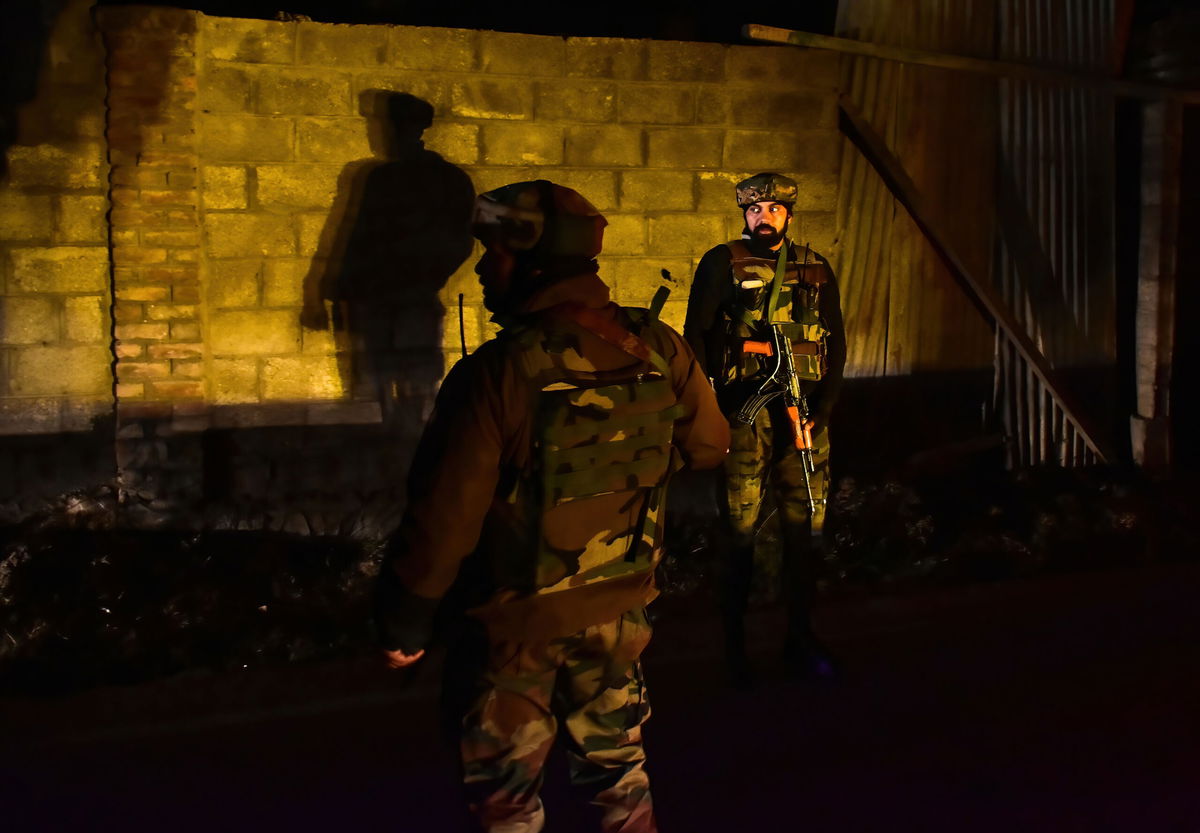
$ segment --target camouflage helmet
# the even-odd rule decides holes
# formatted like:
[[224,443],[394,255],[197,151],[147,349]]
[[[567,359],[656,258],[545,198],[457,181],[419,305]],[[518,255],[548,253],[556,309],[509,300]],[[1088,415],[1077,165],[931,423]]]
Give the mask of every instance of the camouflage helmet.
[[571,257],[593,258],[600,252],[606,219],[584,198],[572,189],[542,179],[512,184],[479,195],[476,200],[472,226],[473,235],[485,243],[495,242],[514,252],[527,252],[536,258]]
[[797,199],[798,189],[795,181],[781,174],[772,172],[763,172],[747,178],[736,185],[736,199],[739,207],[745,209],[756,202],[764,201],[784,203],[790,207]]

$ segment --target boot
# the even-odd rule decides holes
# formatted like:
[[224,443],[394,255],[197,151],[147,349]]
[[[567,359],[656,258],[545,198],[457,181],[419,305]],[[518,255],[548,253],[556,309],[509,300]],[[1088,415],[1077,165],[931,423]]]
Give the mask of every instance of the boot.
[[827,647],[812,631],[806,620],[801,626],[789,621],[788,633],[783,647],[783,659],[789,674],[797,679],[806,680],[833,679],[839,675],[839,664]]
[[816,594],[816,574],[820,551],[808,525],[784,527],[785,556],[783,571],[785,601],[788,622],[783,651],[783,659],[790,673],[800,679],[832,679],[838,675],[838,664],[834,656],[813,631],[811,620],[811,610]]

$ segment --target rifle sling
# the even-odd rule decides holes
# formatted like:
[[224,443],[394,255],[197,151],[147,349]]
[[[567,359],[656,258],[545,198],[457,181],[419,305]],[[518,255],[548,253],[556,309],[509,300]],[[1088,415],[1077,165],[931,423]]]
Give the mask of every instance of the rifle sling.
[[768,323],[772,322],[779,303],[779,297],[786,275],[788,244],[786,238],[782,242],[777,259],[776,267],[765,314],[764,321]]

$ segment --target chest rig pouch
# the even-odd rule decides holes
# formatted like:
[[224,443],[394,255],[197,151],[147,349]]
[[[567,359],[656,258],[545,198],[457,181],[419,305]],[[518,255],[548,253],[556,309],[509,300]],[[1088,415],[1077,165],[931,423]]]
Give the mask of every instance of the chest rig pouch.
[[631,309],[628,329],[585,307],[558,308],[569,319],[630,354],[631,365],[617,370],[597,371],[568,343],[557,343],[535,330],[522,335],[529,346],[521,360],[535,391],[532,468],[524,479],[524,499],[533,503],[527,516],[538,549],[529,575],[528,552],[510,555],[524,560],[526,576],[515,584],[528,592],[546,594],[653,570],[662,556],[662,518],[669,475],[679,466],[672,444],[673,424],[684,410],[675,397],[666,360],[636,334],[651,314]]
[[742,352],[741,345],[748,338],[761,338],[760,323],[767,322],[784,324],[784,333],[791,343],[797,375],[803,380],[818,381],[825,375],[827,368],[827,339],[829,332],[819,316],[820,292],[827,280],[824,265],[819,262],[809,262],[806,248],[803,262],[773,257],[767,258],[754,256],[744,241],[738,240],[726,244],[731,253],[731,279],[734,285],[732,302],[727,310],[729,332],[726,360],[726,382],[735,382],[755,376],[762,369],[759,358]]

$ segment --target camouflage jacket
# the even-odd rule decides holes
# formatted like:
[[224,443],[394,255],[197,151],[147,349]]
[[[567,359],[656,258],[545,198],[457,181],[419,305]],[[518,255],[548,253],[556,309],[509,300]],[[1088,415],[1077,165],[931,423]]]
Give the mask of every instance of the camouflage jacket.
[[[406,514],[391,542],[382,582],[397,578],[403,589],[392,603],[390,635],[385,634],[385,646],[414,650],[427,642],[433,602],[444,595],[462,571],[469,575],[471,613],[485,622],[494,637],[561,637],[615,617],[654,598],[653,573],[644,573],[573,587],[548,594],[534,594],[505,581],[499,560],[511,565],[514,553],[536,560],[541,542],[521,539],[527,525],[514,518],[513,489],[533,464],[535,411],[541,390],[521,365],[528,362],[529,340],[501,335],[455,365],[444,380],[433,415],[420,443],[410,471]],[[652,321],[639,334],[668,364],[670,383],[682,414],[674,421],[673,442],[686,464],[698,469],[719,466],[728,448],[729,430],[705,376],[681,336],[665,324]],[[553,309],[564,303],[580,304],[617,323],[628,322],[628,313],[609,301],[608,289],[594,273],[557,281],[527,300],[520,311],[521,326],[535,329],[549,340],[568,342],[586,370],[603,372],[629,367],[638,360]],[[628,526],[628,508],[601,504],[570,522],[580,547],[599,535]]]

